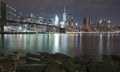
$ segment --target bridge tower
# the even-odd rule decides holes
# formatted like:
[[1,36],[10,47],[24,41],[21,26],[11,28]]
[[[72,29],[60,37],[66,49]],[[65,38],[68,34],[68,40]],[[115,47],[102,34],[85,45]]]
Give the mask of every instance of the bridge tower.
[[0,32],[4,32],[4,25],[6,25],[6,4],[4,2],[0,2]]

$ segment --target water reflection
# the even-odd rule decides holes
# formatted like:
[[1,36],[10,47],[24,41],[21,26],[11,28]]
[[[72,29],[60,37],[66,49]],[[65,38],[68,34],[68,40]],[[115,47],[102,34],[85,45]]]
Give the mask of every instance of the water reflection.
[[99,43],[98,55],[97,59],[100,60],[102,60],[103,48],[103,37],[102,39],[103,35],[104,34],[100,34]]
[[53,52],[56,52],[54,53],[59,52],[60,48],[59,50],[60,47],[59,44],[60,46],[59,41],[59,34],[54,34],[54,39],[53,48]]
[[110,55],[111,54],[120,55],[120,43],[119,45],[120,39],[120,34],[98,33],[79,33],[77,34],[8,34],[0,35],[0,51],[6,53],[8,53],[13,51],[17,51],[34,52],[40,52],[57,53],[62,53],[71,56],[87,55],[91,55],[94,56],[99,57],[100,60],[102,58],[101,55],[106,54]]
[[106,52],[109,56],[110,48],[110,34],[107,34],[107,52]]
[[99,54],[103,54],[103,41],[102,36],[104,35],[100,34],[99,45]]
[[60,37],[60,44],[61,52],[63,52],[63,54],[68,54],[68,35],[64,34],[61,34]]

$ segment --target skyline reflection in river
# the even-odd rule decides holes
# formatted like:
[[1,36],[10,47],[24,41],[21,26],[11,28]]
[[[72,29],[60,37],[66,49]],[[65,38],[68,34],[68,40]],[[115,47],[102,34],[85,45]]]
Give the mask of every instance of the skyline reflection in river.
[[120,55],[120,34],[104,33],[78,33],[76,34],[6,34],[0,35],[0,52],[7,53],[9,53],[15,51],[19,51],[35,53],[35,52],[39,52],[56,53],[60,53],[71,56],[77,56],[86,55],[90,55],[99,56],[99,57],[104,54],[111,55],[109,54]]

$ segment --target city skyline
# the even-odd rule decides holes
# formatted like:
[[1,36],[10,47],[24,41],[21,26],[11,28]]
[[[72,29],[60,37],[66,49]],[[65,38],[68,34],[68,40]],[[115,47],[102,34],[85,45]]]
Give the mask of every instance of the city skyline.
[[76,0],[61,0],[63,1],[55,0],[36,0],[32,1],[34,0],[28,0],[30,1],[26,0],[23,1],[19,0],[20,1],[12,0],[13,1],[5,0],[7,1],[3,1],[10,5],[14,7],[16,9],[21,12],[26,16],[30,16],[31,13],[35,14],[36,18],[38,16],[42,16],[46,18],[47,19],[51,18],[52,16],[53,18],[56,13],[59,17],[60,15],[60,19],[62,19],[63,8],[66,7],[66,13],[68,13],[72,14],[73,17],[76,23],[77,21],[81,26],[83,23],[83,17],[87,17],[86,16],[90,17],[92,23],[98,22],[98,20],[103,19],[107,19],[112,21],[112,25],[119,25],[120,21],[119,20],[120,16],[119,15],[120,9],[119,11],[120,6],[119,8],[119,3],[120,1],[118,0],[108,0],[110,1],[99,0],[95,1],[97,0],[80,0],[82,1]]

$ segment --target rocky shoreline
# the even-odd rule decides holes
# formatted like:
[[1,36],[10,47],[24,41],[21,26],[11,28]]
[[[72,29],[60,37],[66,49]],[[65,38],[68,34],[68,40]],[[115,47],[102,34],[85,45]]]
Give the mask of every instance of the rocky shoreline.
[[31,53],[27,53],[24,55],[20,56],[18,52],[14,52],[14,53],[6,55],[2,53],[0,53],[0,72],[120,72],[120,57],[118,56],[113,55],[107,56],[109,55],[103,55],[103,61],[99,61],[93,60],[92,58],[86,57],[88,58],[84,57],[70,57],[63,54],[57,53],[53,54],[45,53],[40,52],[35,54]]

